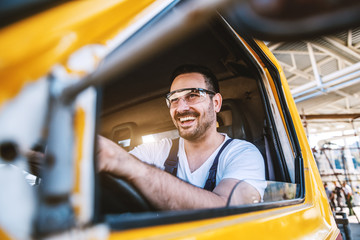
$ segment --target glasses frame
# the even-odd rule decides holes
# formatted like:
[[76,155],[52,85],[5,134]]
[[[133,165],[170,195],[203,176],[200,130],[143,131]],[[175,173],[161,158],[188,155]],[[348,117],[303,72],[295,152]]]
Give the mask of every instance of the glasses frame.
[[217,93],[213,91],[201,88],[182,88],[184,89],[180,89],[167,93],[165,97],[166,99],[166,101],[168,108],[171,108],[171,104],[170,99],[171,95],[173,95],[175,93],[185,91],[196,91],[203,92],[210,95],[216,95]]

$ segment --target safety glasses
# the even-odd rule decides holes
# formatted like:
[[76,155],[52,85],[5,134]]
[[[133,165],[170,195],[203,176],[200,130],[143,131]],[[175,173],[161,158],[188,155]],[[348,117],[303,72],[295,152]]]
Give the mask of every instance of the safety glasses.
[[189,105],[193,105],[201,102],[205,100],[207,94],[213,95],[217,94],[215,92],[208,90],[200,88],[184,88],[186,89],[182,89],[176,90],[171,92],[166,95],[166,102],[168,107],[171,108],[175,108],[179,106],[180,100],[181,99]]

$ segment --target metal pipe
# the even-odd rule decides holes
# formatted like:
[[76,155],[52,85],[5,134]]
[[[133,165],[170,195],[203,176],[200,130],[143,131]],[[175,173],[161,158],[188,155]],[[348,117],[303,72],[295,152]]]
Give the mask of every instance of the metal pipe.
[[313,49],[310,43],[308,41],[307,46],[308,50],[311,64],[312,66],[313,73],[318,87],[322,90],[323,89],[323,85],[322,80],[318,71],[318,69],[316,61],[314,54]]
[[353,51],[347,47],[333,39],[334,38],[328,37],[324,37],[326,36],[322,37],[323,39],[334,46],[338,48],[342,51],[348,54],[357,59],[358,62],[360,59],[360,55],[354,51]]
[[[355,72],[359,73],[360,69],[360,62],[358,63],[353,65],[339,71],[335,72],[323,77],[322,80],[324,84],[329,82],[331,83],[333,79],[334,80],[336,81],[336,80],[344,77]],[[316,86],[316,82],[310,82],[308,83],[303,85],[299,87],[292,90],[291,93],[293,94],[294,98],[296,94],[309,90]],[[343,81],[346,81],[344,78]]]
[[295,98],[305,95],[314,91],[316,91],[320,90],[324,92],[330,92],[327,90],[331,87],[335,87],[345,83],[350,82],[348,81],[357,77],[360,77],[360,70],[356,72],[348,75],[344,77],[334,80],[334,81],[323,84],[322,87],[316,87],[308,89],[302,92],[297,94],[293,94],[294,99]]
[[[295,99],[295,103],[298,103],[309,99],[314,97],[318,96],[335,91],[339,89],[347,87],[360,82],[360,78],[355,78],[357,79],[340,84],[330,88],[327,88],[325,92],[316,92],[312,94],[308,95],[304,97]],[[315,88],[314,90],[316,90]]]
[[327,75],[323,77],[323,81],[325,82],[330,81],[334,79],[336,79],[340,77],[353,72],[356,71],[360,70],[360,62],[357,63],[352,65],[348,67],[343,69]]
[[354,113],[352,114],[315,114],[305,115],[301,115],[301,118],[305,117],[307,120],[320,119],[352,119],[353,122],[355,119],[360,117],[360,113]]

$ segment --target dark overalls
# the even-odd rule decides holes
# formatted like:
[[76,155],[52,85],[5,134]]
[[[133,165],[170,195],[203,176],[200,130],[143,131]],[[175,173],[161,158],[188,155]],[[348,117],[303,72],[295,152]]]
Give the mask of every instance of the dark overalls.
[[[164,164],[165,170],[167,172],[175,176],[176,177],[177,176],[178,162],[178,158],[179,138],[177,138],[172,140],[172,146],[168,157]],[[216,185],[216,177],[218,162],[220,156],[223,151],[227,146],[233,139],[228,139],[223,145],[216,156],[212,165],[209,171],[208,179],[207,179],[204,187],[202,188],[204,189],[212,192]]]

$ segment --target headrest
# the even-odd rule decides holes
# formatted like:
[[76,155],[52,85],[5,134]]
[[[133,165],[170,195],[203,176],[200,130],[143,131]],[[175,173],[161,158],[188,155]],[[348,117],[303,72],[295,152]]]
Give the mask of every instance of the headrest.
[[[222,132],[228,134],[230,138],[242,139],[250,141],[252,140],[252,136],[251,131],[249,125],[247,121],[246,115],[241,106],[241,101],[238,99],[223,99],[222,109],[218,115],[219,118],[223,117],[224,118],[231,118],[230,124],[228,119],[219,119],[218,121],[220,126],[218,128],[218,132]],[[226,114],[226,112],[230,112],[230,114]]]

